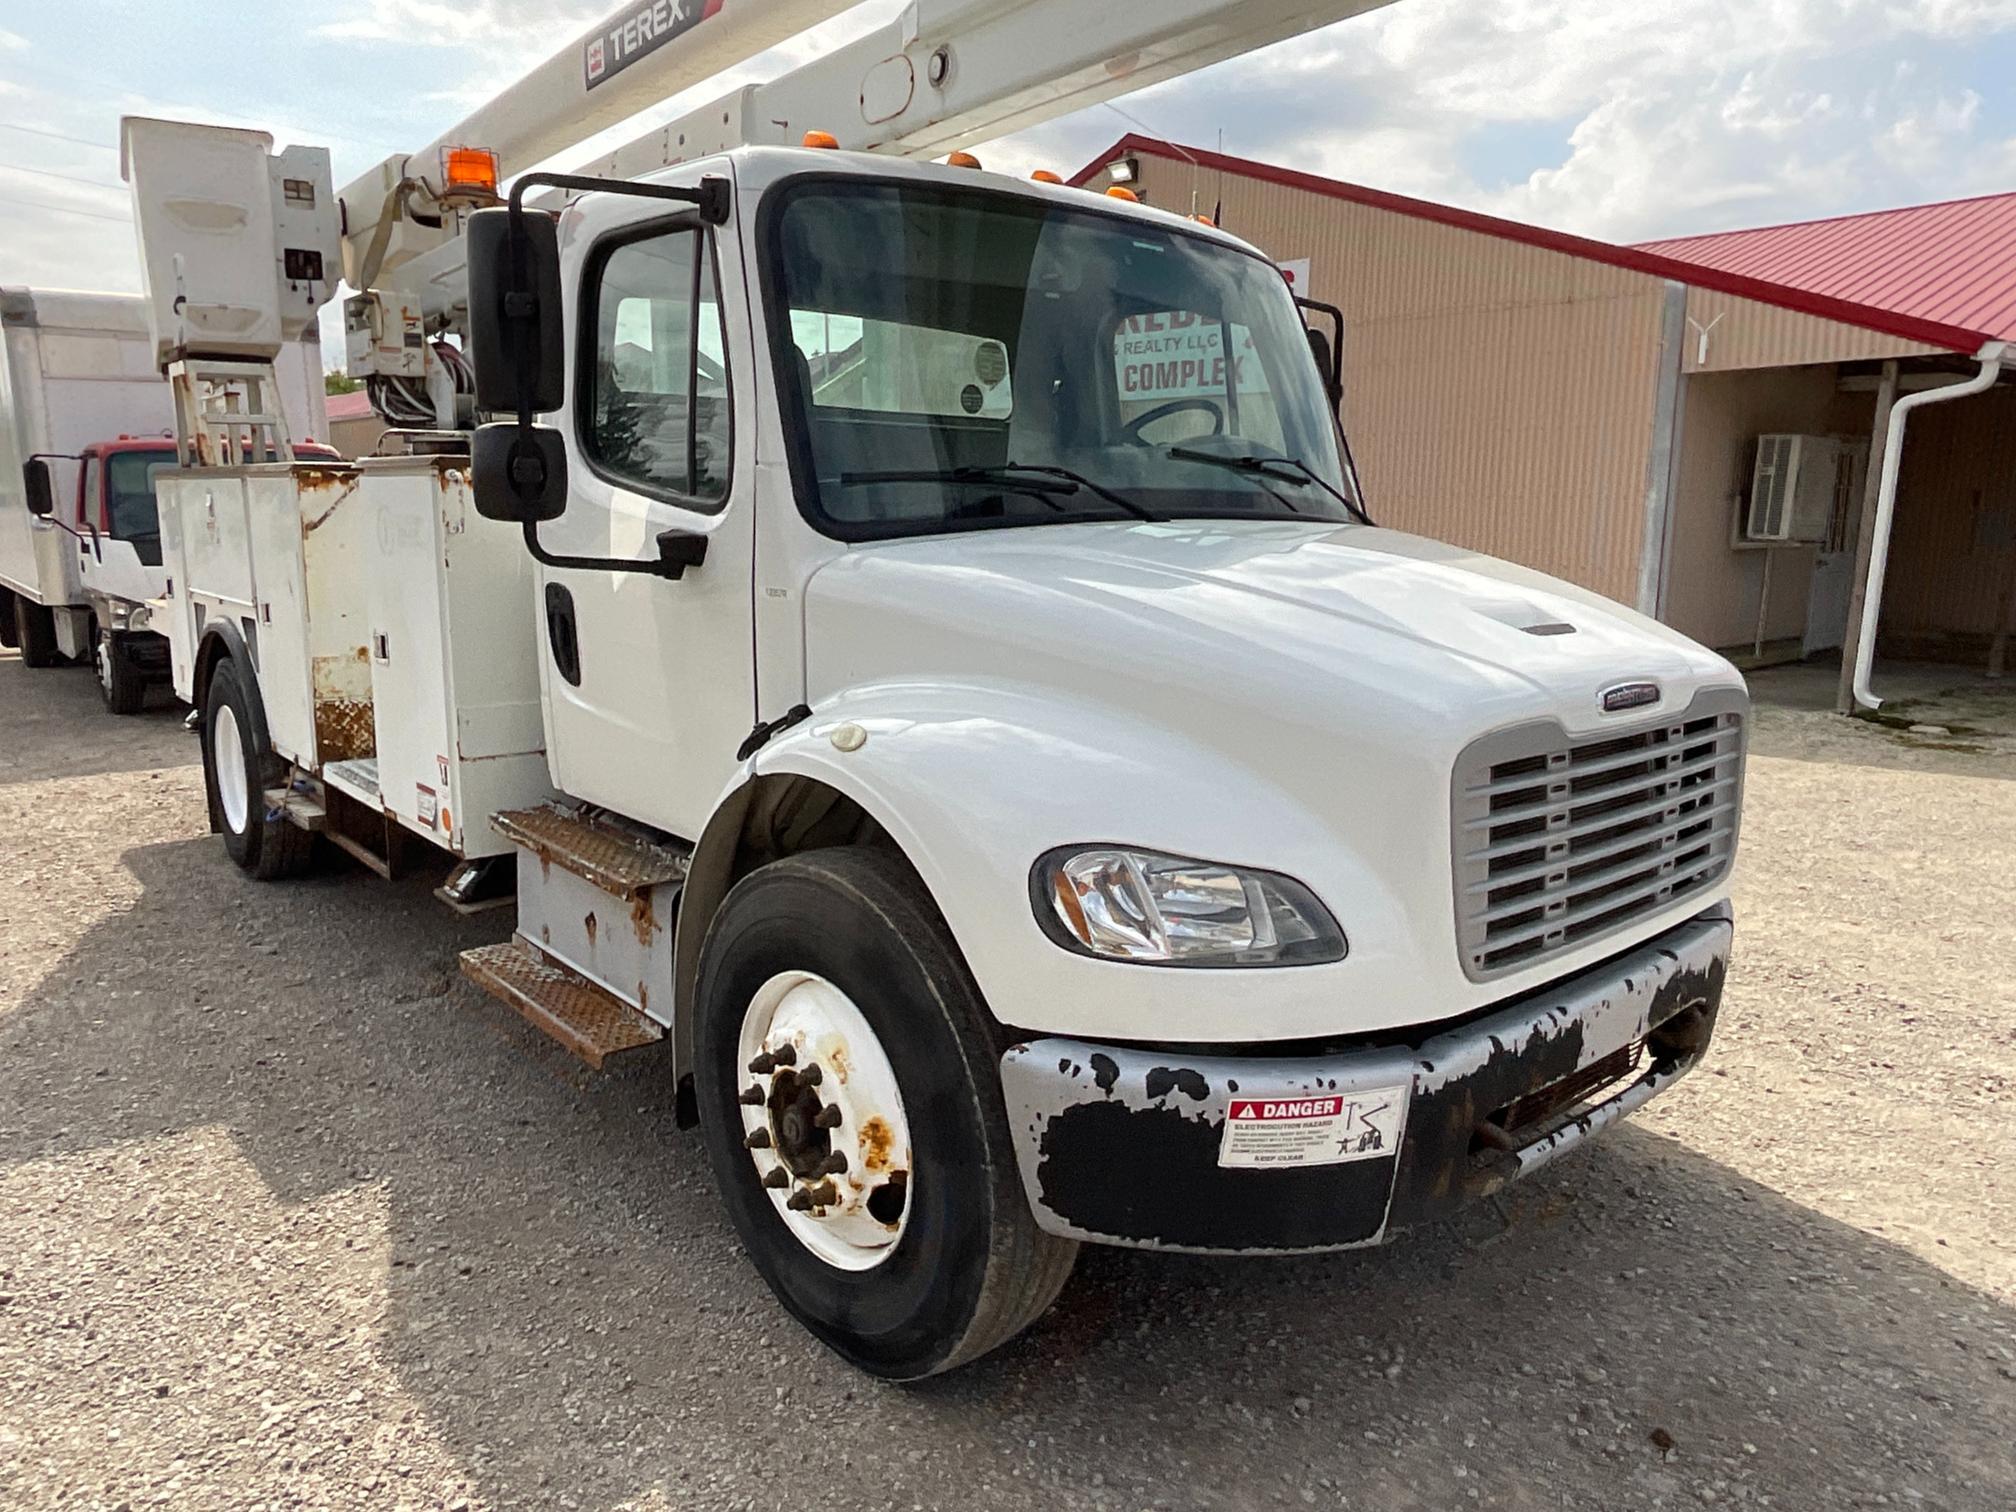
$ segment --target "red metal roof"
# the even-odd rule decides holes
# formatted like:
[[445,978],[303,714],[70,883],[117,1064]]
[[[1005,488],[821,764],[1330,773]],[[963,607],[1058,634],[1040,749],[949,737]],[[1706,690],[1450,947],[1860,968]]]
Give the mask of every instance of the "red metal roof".
[[2005,337],[2016,337],[2016,192],[1870,213],[1646,243],[1640,250]]
[[326,402],[326,414],[330,423],[367,418],[373,414],[370,395],[362,388],[346,393],[328,395]]
[[[1081,188],[1118,157],[1145,154],[1247,177],[1533,246],[1877,331],[1906,340],[1971,354],[2016,325],[2016,316],[1999,324],[1979,324],[1820,288],[1806,288],[1788,280],[1674,255],[1669,244],[1629,247],[1563,233],[1257,161],[1204,150],[1187,148],[1139,134],[1128,134],[1069,181]],[[2002,254],[2005,308],[2016,308],[2016,252],[1995,249]],[[1237,224],[1225,228],[1237,235]]]

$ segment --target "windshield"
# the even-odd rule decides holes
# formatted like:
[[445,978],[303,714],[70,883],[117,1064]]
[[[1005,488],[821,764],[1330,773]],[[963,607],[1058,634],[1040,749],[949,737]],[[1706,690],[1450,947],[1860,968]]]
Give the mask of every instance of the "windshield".
[[816,180],[788,189],[768,229],[769,282],[782,403],[800,407],[792,454],[801,504],[820,528],[847,540],[1113,518],[1352,518],[1335,426],[1298,312],[1279,272],[1263,260],[1182,228],[1000,195],[928,185]]
[[161,565],[160,534],[154,484],[158,471],[176,466],[176,454],[173,450],[147,451],[131,450],[111,453],[106,464],[106,525],[111,538],[133,543],[140,560],[148,565]]

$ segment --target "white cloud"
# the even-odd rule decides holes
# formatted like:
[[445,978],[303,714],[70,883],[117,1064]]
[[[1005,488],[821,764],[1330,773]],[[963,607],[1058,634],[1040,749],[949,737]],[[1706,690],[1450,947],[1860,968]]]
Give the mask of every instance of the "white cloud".
[[17,51],[26,50],[29,44],[26,39],[17,34],[0,27],[0,52]]

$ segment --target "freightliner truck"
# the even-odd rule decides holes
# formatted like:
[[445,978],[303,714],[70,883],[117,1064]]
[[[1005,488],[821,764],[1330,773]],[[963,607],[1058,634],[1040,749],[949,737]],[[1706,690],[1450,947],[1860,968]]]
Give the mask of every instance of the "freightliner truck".
[[[239,465],[241,437],[274,430],[266,352],[328,295],[334,272],[278,231],[221,284],[180,251],[171,205],[218,204],[205,223],[261,226],[265,148],[229,132],[129,120],[126,154],[187,467],[160,482],[175,685],[200,711],[210,819],[235,863],[261,878],[293,875],[327,842],[382,872],[440,857],[452,905],[516,904],[511,939],[464,956],[466,974],[593,1063],[654,1045],[747,1252],[788,1311],[864,1371],[906,1380],[953,1368],[1010,1339],[1050,1305],[1083,1243],[1268,1256],[1378,1244],[1503,1189],[1665,1092],[1709,1047],[1729,952],[1747,698],[1728,663],[1629,609],[1539,574],[1378,526],[1342,440],[1335,313],[1299,304],[1257,249],[1180,211],[981,170],[963,150],[1018,126],[1349,15],[1356,0],[1184,0],[1140,10],[938,0],[782,79],[735,93],[570,176],[527,170],[625,111],[706,76],[838,7],[634,4],[432,146],[341,191],[353,367],[407,424],[406,454],[345,465]],[[1193,342],[1194,362],[1141,378],[1143,333]]]

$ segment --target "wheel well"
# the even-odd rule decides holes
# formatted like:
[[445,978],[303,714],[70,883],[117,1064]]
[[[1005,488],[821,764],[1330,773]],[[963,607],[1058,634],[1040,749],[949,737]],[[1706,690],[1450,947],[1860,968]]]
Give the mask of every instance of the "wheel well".
[[[682,1088],[690,1080],[693,1052],[692,1003],[702,942],[713,917],[737,882],[764,864],[808,851],[840,847],[873,847],[911,862],[882,825],[853,799],[815,778],[790,774],[759,777],[737,792],[713,817],[695,850],[681,894],[675,952],[675,1056]],[[681,1109],[689,1108],[691,1100],[681,1093]]]
[[199,711],[204,708],[209,684],[218,664],[230,655],[230,647],[224,635],[212,633],[202,639],[197,652],[192,682],[192,706]]

